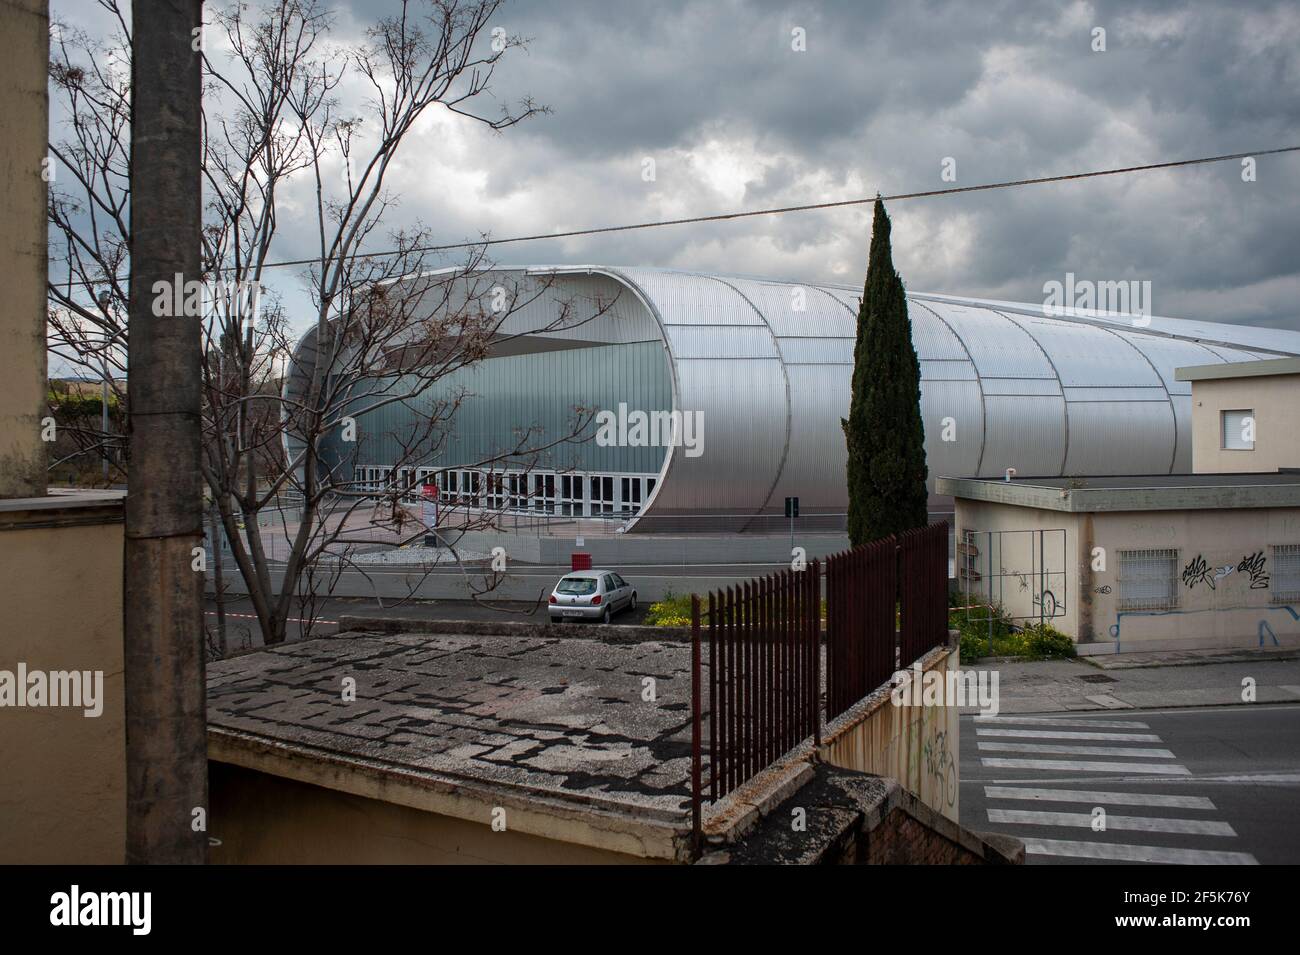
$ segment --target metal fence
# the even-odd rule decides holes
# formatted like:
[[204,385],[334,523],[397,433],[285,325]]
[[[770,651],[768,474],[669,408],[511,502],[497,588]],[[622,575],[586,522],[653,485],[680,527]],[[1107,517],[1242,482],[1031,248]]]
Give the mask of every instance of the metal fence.
[[711,799],[716,802],[810,736],[819,736],[820,653],[819,649],[821,568],[815,561],[802,573],[788,570],[709,594],[705,612],[698,596],[692,596],[693,658],[693,755],[693,792],[702,793],[700,684],[701,622],[708,623],[709,789]]
[[925,527],[905,532],[898,537],[899,667],[906,667],[934,648],[946,643],[948,638],[948,529],[946,523],[936,523]]
[[829,557],[827,561],[827,658],[826,709],[827,719],[834,719],[890,678],[896,667],[894,632],[898,570],[897,545],[891,537]]
[[[825,707],[822,702],[822,562],[813,560],[803,571],[788,570],[692,599],[692,820],[697,849],[702,837],[702,809],[706,794],[714,804],[809,738],[820,746],[821,727],[888,682],[895,671],[947,642],[948,534],[947,523],[937,523],[833,555],[825,561]],[[708,733],[707,786],[704,753],[706,724]],[[707,656],[707,711],[703,674]]]

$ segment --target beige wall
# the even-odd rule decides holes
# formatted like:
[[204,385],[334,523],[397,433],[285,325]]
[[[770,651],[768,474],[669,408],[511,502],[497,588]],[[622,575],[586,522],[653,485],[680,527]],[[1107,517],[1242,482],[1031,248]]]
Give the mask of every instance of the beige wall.
[[101,716],[88,718],[81,709],[0,707],[0,863],[121,863],[124,859],[125,817],[125,730],[123,702],[122,595],[123,532],[120,502],[59,510],[16,510],[21,502],[7,501],[0,515],[0,669],[15,673],[20,660],[31,670],[103,670],[103,707]]
[[[1193,472],[1201,473],[1252,472],[1271,472],[1283,468],[1300,468],[1300,375],[1293,374],[1192,381]],[[1244,409],[1254,411],[1256,437],[1254,450],[1227,450],[1222,448],[1221,411]]]
[[[955,822],[959,822],[959,709],[954,706],[895,705],[888,695],[881,694],[850,711],[849,717],[828,727],[819,756],[825,762],[842,768],[894,778],[928,806]],[[959,651],[954,649],[934,654],[925,670],[944,674],[959,667]]]
[[[1078,641],[1118,642],[1120,650],[1257,646],[1262,632],[1266,646],[1272,646],[1274,634],[1280,645],[1300,645],[1300,604],[1273,600],[1274,546],[1300,543],[1300,508],[1245,508],[1077,513],[1043,511],[1003,504],[957,500],[957,527],[973,526],[983,530],[1024,527],[1027,521],[1041,521],[1046,527],[1072,526],[1072,563],[1067,572],[1073,588],[1067,614],[1052,624]],[[1171,609],[1121,609],[1121,551],[1176,549],[1174,566],[1176,602]],[[1104,570],[1093,571],[1092,548],[1103,548]],[[1208,572],[1198,576],[1198,566]]]
[[212,760],[210,764],[210,837],[220,843],[210,848],[210,862],[220,864],[636,864],[664,862],[506,830],[497,832],[487,825],[377,799],[342,792]]
[[[1118,640],[1121,650],[1138,650],[1143,648],[1257,646],[1263,622],[1283,646],[1300,643],[1300,604],[1272,601],[1273,546],[1300,543],[1300,508],[1111,513],[1094,515],[1097,541],[1107,546],[1107,572],[1093,575],[1096,588],[1111,590],[1096,595],[1097,640]],[[1172,612],[1120,610],[1119,551],[1149,548],[1177,548],[1178,604]],[[1252,577],[1247,561],[1258,554],[1260,571]],[[1209,573],[1199,577],[1196,566],[1203,566]],[[1265,645],[1274,645],[1265,629]]]
[[[955,503],[954,526],[958,547],[955,570],[961,589],[980,598],[990,598],[1014,618],[1038,619],[1043,591],[1049,592],[1048,607],[1056,607],[1056,615],[1051,618],[1052,625],[1063,632],[1078,633],[1088,613],[1078,572],[1081,551],[1086,554],[1091,546],[1086,539],[1087,529],[1073,513],[958,499]],[[980,576],[966,578],[967,564],[961,544],[966,530],[978,532],[976,546],[980,552],[971,556],[969,569]],[[1004,532],[990,542],[983,534],[990,531]],[[1043,530],[1041,553],[1037,530]]]
[[46,189],[41,163],[47,154],[48,122],[47,72],[48,58],[48,0],[0,0],[0,33],[6,47],[0,62],[0,211],[0,269],[5,281],[5,293],[0,302],[0,499],[43,495],[46,486],[44,445],[40,439],[40,420],[45,414],[46,366]]

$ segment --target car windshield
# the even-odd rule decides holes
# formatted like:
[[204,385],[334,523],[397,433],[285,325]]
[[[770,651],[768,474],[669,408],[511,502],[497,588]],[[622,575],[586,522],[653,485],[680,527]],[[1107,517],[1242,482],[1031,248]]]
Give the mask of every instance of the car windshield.
[[557,592],[564,594],[585,595],[594,594],[597,589],[597,580],[593,578],[583,578],[576,577],[562,579],[557,586]]

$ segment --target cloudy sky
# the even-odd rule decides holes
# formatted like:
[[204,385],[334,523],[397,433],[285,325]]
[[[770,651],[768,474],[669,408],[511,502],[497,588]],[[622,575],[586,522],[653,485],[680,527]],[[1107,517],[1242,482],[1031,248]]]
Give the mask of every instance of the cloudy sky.
[[[498,134],[441,110],[426,117],[408,140],[390,184],[401,201],[388,227],[423,221],[441,242],[534,233],[941,188],[942,162],[952,157],[959,186],[1300,144],[1300,6],[1292,2],[1173,3],[825,2],[722,0],[614,4],[604,0],[523,0],[505,5],[493,24],[531,38],[527,51],[512,51],[499,66],[493,93],[507,103],[529,94],[553,112]],[[1300,154],[1258,159],[1256,182],[1243,182],[1240,163],[892,204],[895,262],[909,290],[1042,302],[1044,282],[1065,278],[1150,280],[1155,314],[1300,329]],[[723,271],[802,281],[863,282],[869,234],[868,206],[500,247],[492,255],[502,264],[595,262]],[[393,5],[383,0],[339,0],[332,40],[346,45]],[[285,217],[277,257],[310,254],[311,224]],[[301,277],[286,268],[274,280],[287,302],[306,304]],[[54,12],[74,24],[87,15],[88,0],[53,0]],[[1098,27],[1105,29],[1105,52],[1093,51]],[[806,38],[806,50],[792,49],[796,27]],[[643,180],[646,159],[654,159],[655,181]]]

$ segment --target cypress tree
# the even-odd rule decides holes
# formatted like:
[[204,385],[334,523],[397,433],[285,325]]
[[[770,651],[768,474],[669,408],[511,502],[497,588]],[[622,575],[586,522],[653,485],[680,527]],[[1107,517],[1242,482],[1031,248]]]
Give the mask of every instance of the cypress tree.
[[849,419],[842,419],[847,444],[848,534],[854,546],[927,523],[926,459],[920,405],[920,367],[913,345],[903,283],[893,267],[890,240],[890,222],[881,201],[876,199],[867,273],[857,326]]

